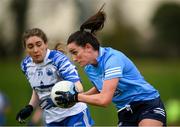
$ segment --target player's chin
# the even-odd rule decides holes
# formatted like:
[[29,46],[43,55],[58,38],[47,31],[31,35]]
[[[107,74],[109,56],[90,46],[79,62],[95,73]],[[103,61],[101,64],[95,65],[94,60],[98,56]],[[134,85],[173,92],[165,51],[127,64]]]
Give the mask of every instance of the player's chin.
[[36,63],[42,63],[43,61],[43,59],[39,58],[37,58],[32,60]]
[[82,67],[86,66],[86,64],[82,62],[81,62],[78,64]]

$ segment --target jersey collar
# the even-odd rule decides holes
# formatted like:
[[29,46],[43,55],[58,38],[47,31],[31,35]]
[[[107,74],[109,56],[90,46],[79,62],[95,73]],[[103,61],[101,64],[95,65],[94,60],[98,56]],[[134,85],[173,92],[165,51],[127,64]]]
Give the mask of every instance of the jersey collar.
[[50,51],[51,50],[47,49],[46,55],[43,62],[44,63],[48,62],[48,58],[50,53]]
[[37,63],[39,64],[33,63],[36,65],[40,66],[45,65],[51,61],[48,59],[50,53],[50,49],[47,49],[47,50],[46,54],[42,63]]
[[97,58],[96,57],[97,62],[99,62],[105,53],[105,49],[102,47],[100,47],[99,50],[99,54]]

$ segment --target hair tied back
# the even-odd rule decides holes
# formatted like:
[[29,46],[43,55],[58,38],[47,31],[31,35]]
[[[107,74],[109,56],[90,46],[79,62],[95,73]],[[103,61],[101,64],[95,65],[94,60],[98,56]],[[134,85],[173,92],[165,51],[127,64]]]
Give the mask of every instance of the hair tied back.
[[105,3],[104,3],[96,14],[90,17],[81,25],[80,30],[81,32],[85,31],[89,32],[90,30],[90,33],[95,34],[95,32],[99,31],[100,30],[104,27],[104,23],[106,19],[106,13],[105,15],[104,11],[102,11],[105,5]]

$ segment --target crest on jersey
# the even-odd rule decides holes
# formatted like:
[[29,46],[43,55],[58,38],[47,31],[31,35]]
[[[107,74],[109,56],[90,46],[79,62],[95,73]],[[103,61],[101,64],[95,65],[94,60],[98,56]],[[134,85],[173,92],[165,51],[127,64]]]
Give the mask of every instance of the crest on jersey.
[[53,75],[53,70],[50,68],[46,68],[46,74],[49,76]]

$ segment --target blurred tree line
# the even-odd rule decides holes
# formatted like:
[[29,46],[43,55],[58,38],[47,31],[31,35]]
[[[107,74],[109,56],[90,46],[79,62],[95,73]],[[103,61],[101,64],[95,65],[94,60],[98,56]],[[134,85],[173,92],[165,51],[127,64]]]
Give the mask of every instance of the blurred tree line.
[[153,18],[152,19],[152,24],[154,27],[154,29],[155,33],[153,38],[152,39],[152,47],[154,54],[158,54],[160,56],[165,56],[176,57],[180,56],[180,5],[175,3],[164,3],[158,8]]
[[[144,57],[150,56],[157,57],[179,57],[180,55],[180,4],[172,2],[167,3],[167,2],[161,4],[157,9],[154,14],[151,21],[153,30],[153,35],[149,41],[148,39],[148,46],[144,50],[144,41],[145,41],[141,35],[134,27],[126,23],[126,22],[121,14],[118,4],[114,4],[112,13],[114,22],[112,29],[108,31],[100,33],[99,35],[103,43],[103,46],[111,46],[128,54],[133,56]],[[0,58],[12,57],[13,56],[17,57],[21,57],[22,51],[21,36],[27,25],[26,19],[28,8],[30,1],[28,0],[11,0],[9,6],[9,12],[13,15],[14,23],[14,38],[11,43],[5,36],[9,33],[3,33],[4,28],[4,24],[0,21]],[[82,7],[88,3],[84,2],[76,1],[75,4],[79,10],[81,16],[79,20],[82,24],[83,15],[89,15],[92,11],[91,5],[88,12],[88,6]]]
[[151,19],[151,25],[153,32],[152,37],[148,40],[144,39],[141,35],[134,27],[129,25],[124,22],[123,17],[119,16],[119,8],[118,10],[119,5],[115,4],[114,7],[113,14],[115,22],[114,25],[113,30],[109,32],[103,34],[101,37],[103,41],[105,46],[111,46],[122,51],[131,56],[139,57],[170,58],[178,58],[180,55],[180,4],[172,2],[165,2],[160,5],[155,12],[153,17]]
[[[28,8],[29,0],[14,0],[10,1],[8,8],[10,12],[11,13],[12,13],[14,20],[14,30],[15,30],[13,34],[14,34],[14,38],[13,42],[8,42],[9,40],[4,36],[2,27],[3,29],[4,24],[0,22],[0,55],[1,58],[5,58],[11,56],[20,57],[22,54],[23,49],[21,41],[21,37],[23,32],[26,27],[26,16]],[[8,19],[11,20],[11,18]],[[8,34],[10,33],[5,33]],[[10,48],[9,50],[7,49]],[[5,27],[4,29],[6,29]],[[11,45],[8,45],[9,44]]]

